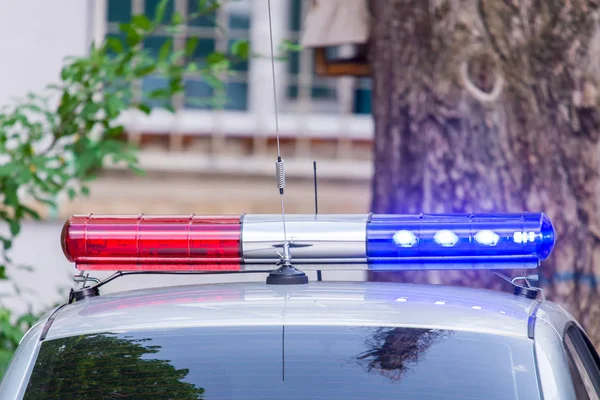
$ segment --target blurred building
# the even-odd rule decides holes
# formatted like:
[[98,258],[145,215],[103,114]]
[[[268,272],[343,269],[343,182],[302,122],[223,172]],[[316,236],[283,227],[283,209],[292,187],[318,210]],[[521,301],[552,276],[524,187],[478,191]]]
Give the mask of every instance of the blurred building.
[[[173,114],[158,109],[147,117],[138,112],[127,113],[124,118],[129,140],[139,146],[141,166],[149,175],[142,179],[113,167],[93,184],[90,198],[71,203],[64,201],[58,213],[62,217],[73,212],[188,212],[205,213],[278,212],[278,201],[274,175],[276,151],[274,109],[267,0],[230,0],[216,12],[193,22],[186,27],[184,35],[174,38],[174,51],[184,49],[186,37],[199,37],[199,44],[192,60],[201,61],[214,51],[224,51],[236,40],[249,38],[254,56],[249,61],[234,65],[235,75],[227,77],[226,102],[220,110],[208,101],[214,94],[209,84],[196,76],[189,76],[185,82],[185,92],[176,99],[177,112]],[[372,121],[370,114],[370,81],[350,78],[336,79],[315,76],[312,51],[302,51],[276,63],[277,94],[280,112],[279,122],[288,181],[288,211],[293,212],[309,212],[313,211],[312,188],[312,160],[318,161],[321,208],[323,212],[368,212],[371,173]],[[6,14],[21,15],[17,9],[32,7],[49,14],[16,29],[30,40],[19,45],[22,38],[17,35],[15,45],[26,57],[12,61],[19,66],[28,64],[20,80],[27,81],[29,76],[42,74],[47,80],[36,84],[49,83],[56,79],[60,63],[38,62],[40,52],[58,61],[67,55],[84,53],[90,40],[102,41],[106,36],[119,36],[119,23],[129,21],[132,15],[142,13],[153,19],[158,0],[104,0],[86,1],[60,0],[49,4],[41,0],[26,0],[2,6],[8,27],[0,28],[7,31],[23,22]],[[272,5],[274,43],[276,47],[287,40],[298,43],[303,19],[311,2],[303,0],[273,0]],[[177,11],[185,17],[197,9],[199,0],[170,0],[167,15]],[[169,36],[166,32],[160,32],[143,45],[156,54]],[[147,93],[166,84],[160,77],[148,77],[139,83],[143,93]],[[14,95],[22,95],[25,88],[13,87]],[[48,49],[48,42],[54,39],[57,45]]]
[[[193,59],[200,62],[214,51],[225,51],[236,40],[249,38],[254,56],[247,62],[234,65],[235,75],[227,77],[226,102],[219,111],[205,100],[215,95],[210,86],[199,78],[191,76],[185,82],[185,93],[176,101],[177,113],[157,112],[147,118],[133,112],[125,118],[130,140],[141,148],[140,159],[142,167],[154,177],[132,188],[127,179],[114,175],[97,183],[94,197],[100,200],[99,193],[107,193],[112,200],[119,196],[127,200],[138,197],[147,212],[272,212],[277,210],[277,197],[274,189],[275,131],[267,0],[237,0],[228,2],[217,12],[195,21],[186,27],[185,36],[201,38]],[[276,75],[282,145],[288,179],[290,212],[312,212],[312,197],[305,195],[312,192],[312,159],[317,160],[321,187],[322,210],[343,212],[368,211],[372,129],[369,82],[352,79],[328,79],[315,76],[311,51],[289,54],[287,60],[276,62]],[[94,38],[99,41],[107,35],[119,36],[118,25],[136,13],[144,13],[151,19],[160,0],[97,0],[94,10]],[[311,1],[295,0],[276,0],[271,3],[275,47],[286,39],[298,43],[302,19]],[[166,13],[179,12],[185,17],[197,10],[198,0],[173,0]],[[159,78],[150,77],[140,83],[145,93],[167,84]],[[146,48],[157,53],[168,37],[158,35],[145,43]],[[140,205],[125,206],[121,200],[112,202],[112,213],[126,208],[138,212]],[[184,49],[186,37],[177,37],[174,42],[175,51]]]
[[[50,211],[50,220],[41,224],[27,224],[12,254],[16,261],[37,266],[33,277],[19,271],[19,281],[33,289],[31,298],[46,303],[56,296],[56,286],[68,286],[72,268],[62,256],[58,242],[62,220],[72,213],[277,213],[281,209],[275,182],[276,143],[267,0],[229,0],[218,12],[187,25],[184,35],[174,39],[174,51],[184,47],[186,37],[200,37],[194,60],[200,61],[212,52],[225,50],[237,39],[250,39],[254,56],[247,62],[235,65],[235,75],[227,78],[227,101],[222,110],[205,101],[214,95],[209,85],[196,77],[186,77],[184,94],[176,99],[177,112],[173,114],[156,109],[149,117],[133,112],[123,115],[129,141],[139,145],[141,166],[148,174],[141,178],[116,167],[107,169],[91,186],[91,196],[71,202],[62,198],[59,209]],[[296,213],[314,211],[312,160],[318,161],[319,189],[319,211],[325,213],[367,212],[369,208],[373,125],[371,116],[370,81],[351,78],[334,79],[317,77],[314,72],[313,51],[302,51],[276,63],[277,96],[280,112],[281,149],[287,172],[286,211]],[[47,84],[57,82],[64,57],[85,54],[91,42],[119,35],[118,25],[140,12],[153,18],[157,0],[20,0],[0,2],[0,55],[0,106],[31,91],[39,91]],[[272,0],[274,42],[276,47],[285,40],[299,41],[302,22],[311,0]],[[170,0],[167,12],[188,15],[195,11],[199,0]],[[167,37],[163,31],[144,43],[147,49],[157,53]],[[166,84],[160,78],[150,77],[139,83],[145,92]],[[39,251],[30,251],[33,242]]]

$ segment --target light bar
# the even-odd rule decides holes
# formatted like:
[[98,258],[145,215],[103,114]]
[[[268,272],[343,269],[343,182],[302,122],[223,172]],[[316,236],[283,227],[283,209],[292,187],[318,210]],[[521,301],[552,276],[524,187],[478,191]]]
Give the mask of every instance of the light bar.
[[[378,215],[286,215],[286,231],[290,246],[293,263],[303,269],[361,269],[384,270],[434,269],[485,269],[534,268],[551,253],[555,240],[555,232],[549,219],[542,213],[518,214]],[[81,270],[101,270],[230,271],[274,269],[282,250],[283,228],[282,215],[205,216],[190,215],[177,216],[76,215],[67,220],[62,233],[62,245],[65,256]]]
[[69,261],[74,262],[79,270],[195,270],[240,270],[241,256],[240,247],[241,217],[219,216],[154,216],[144,215],[132,216],[80,215],[71,217],[65,224],[62,233],[62,244],[64,253]]
[[500,268],[504,265],[514,265],[520,268],[533,268],[549,256],[555,241],[555,232],[550,220],[543,213],[527,213],[523,214],[463,214],[435,215],[373,215],[367,227],[367,253],[373,269],[389,269],[384,264],[407,264],[422,265],[422,269],[473,269]]

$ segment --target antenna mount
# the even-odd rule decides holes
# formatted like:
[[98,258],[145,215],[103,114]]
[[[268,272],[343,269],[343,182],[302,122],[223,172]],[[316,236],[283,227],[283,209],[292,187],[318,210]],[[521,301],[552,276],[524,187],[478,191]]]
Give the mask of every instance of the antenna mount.
[[287,241],[283,243],[283,254],[279,254],[281,258],[280,262],[277,264],[280,268],[270,273],[266,280],[266,284],[281,285],[308,284],[308,278],[305,273],[295,268],[291,263],[290,245]]

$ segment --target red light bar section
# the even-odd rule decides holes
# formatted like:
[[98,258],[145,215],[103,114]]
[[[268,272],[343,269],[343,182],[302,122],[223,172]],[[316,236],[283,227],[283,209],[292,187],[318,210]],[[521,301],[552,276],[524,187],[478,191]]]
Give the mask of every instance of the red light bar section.
[[200,216],[196,215],[178,216],[158,216],[140,215],[134,216],[94,215],[74,215],[64,225],[61,238],[63,250],[68,260],[74,262],[79,270],[157,270],[237,271],[241,269],[241,216]]

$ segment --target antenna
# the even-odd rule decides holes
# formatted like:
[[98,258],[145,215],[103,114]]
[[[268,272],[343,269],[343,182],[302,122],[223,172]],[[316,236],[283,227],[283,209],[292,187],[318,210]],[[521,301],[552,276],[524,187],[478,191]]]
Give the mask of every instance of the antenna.
[[[317,165],[316,161],[313,161],[313,165],[314,185],[314,189],[315,211],[315,219],[317,218],[318,212],[318,201],[317,180]],[[322,272],[321,270],[317,270],[317,281],[321,282],[322,280]]]
[[314,182],[314,191],[315,211],[315,215],[318,215],[318,199],[317,180],[317,165],[316,161],[313,161]]
[[283,250],[280,254],[281,260],[279,263],[280,267],[276,270],[270,273],[266,281],[267,284],[304,284],[308,283],[308,277],[302,272],[293,267],[291,263],[291,258],[290,245],[287,239],[287,235],[284,202],[285,172],[283,160],[281,156],[279,127],[278,112],[278,106],[276,84],[275,59],[274,50],[271,5],[271,0],[267,0],[268,6],[271,59],[275,121],[277,145],[276,178],[281,200],[281,205],[283,229]]

